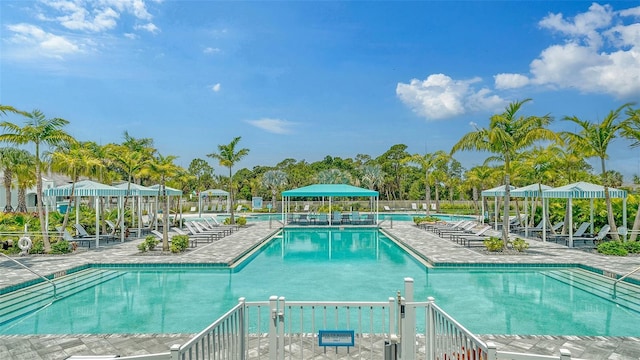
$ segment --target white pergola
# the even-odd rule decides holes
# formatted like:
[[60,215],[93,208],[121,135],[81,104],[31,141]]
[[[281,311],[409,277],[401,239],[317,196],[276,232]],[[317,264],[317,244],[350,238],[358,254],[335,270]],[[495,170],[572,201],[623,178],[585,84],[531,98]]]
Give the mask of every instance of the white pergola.
[[[528,231],[529,229],[528,224],[528,199],[530,198],[534,199],[542,196],[542,191],[551,189],[552,187],[538,183],[536,183],[514,189],[509,193],[513,197],[525,197],[525,207],[524,205],[525,213],[525,217],[527,221],[525,221],[525,237],[528,237]],[[545,231],[546,224],[543,221],[543,231]],[[543,203],[543,212],[545,208]],[[543,218],[544,221],[544,215]]]
[[[572,199],[590,199],[590,211],[591,231],[593,234],[593,200],[605,198],[604,186],[585,182],[577,182],[575,183],[543,191],[542,198],[563,198],[568,200],[569,212],[568,210],[569,222],[569,247],[573,247],[573,228],[572,205]],[[623,227],[627,227],[627,205],[626,201],[627,195],[626,191],[613,188],[608,189],[610,198],[619,198],[623,199]],[[546,234],[543,230],[543,241],[546,241]],[[543,208],[543,215],[546,213]],[[542,219],[546,222],[545,218]]]
[[[133,212],[132,216],[132,220],[137,218],[136,222],[132,221],[133,226],[137,221],[137,237],[140,238],[142,233],[142,197],[146,196],[149,197],[158,197],[158,190],[147,187],[133,183],[122,183],[114,186],[116,187],[128,191],[127,196],[131,196],[137,198],[137,211]],[[124,231],[124,221],[121,221],[121,235]]]
[[219,189],[210,189],[202,192],[198,195],[198,209],[199,217],[202,217],[202,198],[205,197],[226,197],[227,199],[227,209],[230,209],[229,198],[229,193],[226,191]]
[[[494,226],[494,230],[498,231],[498,217],[499,213],[498,204],[498,198],[506,195],[506,185],[502,185],[497,187],[490,189],[482,191],[481,194],[482,198],[487,197],[494,197],[495,217]],[[482,218],[484,219],[485,212],[484,205],[484,200],[481,201],[482,207]],[[515,189],[515,187],[510,185],[509,189],[511,191]],[[506,213],[505,216],[509,216]]]
[[[118,211],[121,211],[123,197],[127,195],[127,191],[116,187],[88,180],[84,180],[43,190],[43,195],[47,197],[68,197],[72,196],[76,198],[85,197],[93,197],[95,202],[96,215],[95,220],[95,233],[96,247],[99,247],[100,229],[100,208],[99,199],[102,197],[118,197]],[[79,222],[79,207],[76,205],[76,222]],[[47,205],[46,210],[46,220],[48,224],[49,207]],[[123,234],[120,241],[124,241]]]

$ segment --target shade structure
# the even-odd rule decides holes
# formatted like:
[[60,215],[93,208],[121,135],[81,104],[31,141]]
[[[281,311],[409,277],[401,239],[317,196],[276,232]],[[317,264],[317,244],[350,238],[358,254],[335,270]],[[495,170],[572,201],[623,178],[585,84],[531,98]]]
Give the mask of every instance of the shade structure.
[[[89,180],[83,180],[75,183],[68,184],[57,187],[45,189],[43,193],[46,196],[54,197],[63,196],[67,197],[71,196],[78,197],[95,197],[96,220],[95,218],[96,247],[99,247],[100,214],[99,197],[111,197],[116,196],[120,199],[127,194],[127,190]],[[79,221],[78,216],[76,216],[76,221]]]
[[[133,221],[135,218],[134,213],[138,214],[137,215],[137,220],[134,222],[137,222],[137,236],[141,238],[142,230],[142,196],[158,196],[158,191],[159,190],[144,186],[138,184],[125,182],[113,186],[118,188],[123,189],[128,191],[128,196],[132,196],[137,197],[137,211],[132,212],[132,224],[135,225]],[[121,233],[125,232],[124,231],[124,221],[120,222],[121,226]]]
[[[163,188],[165,190],[164,191],[167,196],[167,209],[168,207],[168,202],[169,196],[180,196],[181,199],[181,197],[183,193],[181,190],[175,189],[165,185],[164,187],[160,184],[155,184],[148,187],[156,191],[156,195],[160,196],[164,194],[161,193]],[[180,212],[180,224],[182,224],[182,210],[181,206],[179,206]],[[156,227],[157,229],[157,221],[158,217],[156,216],[155,215]],[[164,232],[167,229],[163,229]],[[182,201],[180,199],[179,203]],[[156,209],[158,208],[156,205]]]
[[[494,205],[495,209],[495,216],[494,229],[498,231],[498,212],[499,214],[498,207],[498,197],[504,197],[506,194],[506,185],[503,185],[490,189],[482,191],[481,194],[482,197],[495,197]],[[485,213],[484,206],[484,201],[482,201],[482,215],[484,220]],[[510,185],[509,187],[510,191],[515,189],[515,187]]]
[[[375,211],[376,225],[378,221],[378,206],[377,201],[379,194],[377,191],[344,184],[316,184],[285,191],[282,194],[283,202],[288,203],[291,198],[300,197],[329,197],[329,215],[332,211],[332,197],[369,197],[376,200]],[[282,206],[285,210],[283,213],[283,223],[285,223],[286,215],[289,206]],[[329,225],[331,225],[331,216],[329,216]]]
[[[525,203],[524,207],[525,211],[525,218],[528,218],[528,198],[534,198],[541,197],[543,191],[551,189],[550,186],[538,183],[534,183],[523,187],[519,187],[510,191],[510,195],[513,197],[521,197],[525,198]],[[525,237],[528,237],[529,233],[529,222],[525,220]],[[546,224],[543,223],[543,231],[546,231]],[[543,212],[545,208],[543,203]]]
[[[572,199],[591,199],[590,210],[591,231],[593,234],[593,199],[600,199],[605,198],[605,193],[604,186],[586,182],[577,182],[571,184],[543,191],[542,198],[561,198],[568,199],[569,210],[568,214],[569,218],[569,247],[573,247],[573,228],[572,205]],[[613,188],[608,188],[610,198],[619,198],[623,199],[623,226],[626,227],[627,218],[626,213],[627,212],[626,205],[627,191]],[[543,241],[547,240],[543,231]]]
[[[209,189],[199,193],[198,200],[198,207],[199,217],[203,216],[202,215],[202,198],[205,197],[227,197],[227,203],[229,199],[229,192],[219,189]],[[230,208],[231,204],[227,204],[227,208]]]

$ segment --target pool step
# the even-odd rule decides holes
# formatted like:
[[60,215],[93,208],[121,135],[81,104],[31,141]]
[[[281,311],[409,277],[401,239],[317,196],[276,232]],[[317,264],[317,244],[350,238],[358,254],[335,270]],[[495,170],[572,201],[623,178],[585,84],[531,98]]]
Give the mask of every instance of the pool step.
[[53,280],[56,285],[56,299],[53,298],[53,286],[48,282],[43,282],[21,289],[6,294],[0,295],[0,326],[15,319],[40,309],[55,301],[123,275],[123,273],[118,271],[101,269],[88,269],[82,271],[60,277]]
[[549,277],[580,289],[587,291],[598,296],[640,313],[640,286],[635,285],[622,281],[617,283],[616,299],[613,298],[613,289],[614,279],[585,270],[579,269],[571,270],[555,270],[543,273]]

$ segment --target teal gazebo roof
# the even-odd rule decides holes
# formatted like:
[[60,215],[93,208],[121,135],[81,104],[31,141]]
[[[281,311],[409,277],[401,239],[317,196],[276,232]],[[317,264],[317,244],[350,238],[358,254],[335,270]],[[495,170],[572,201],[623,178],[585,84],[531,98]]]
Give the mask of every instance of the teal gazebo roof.
[[376,191],[344,184],[316,184],[285,191],[282,194],[283,197],[320,197],[324,196],[329,197],[376,197],[380,194]]
[[[45,196],[75,196],[79,197],[86,196],[126,196],[127,191],[119,188],[89,180],[83,180],[75,183],[68,184],[57,187],[46,189],[43,192]],[[71,192],[73,187],[73,195]]]
[[514,189],[509,194],[514,197],[538,197],[541,195],[541,191],[543,192],[546,190],[552,189],[551,187],[543,184],[536,183]]
[[[604,190],[604,186],[586,182],[577,182],[575,183],[543,191],[543,198],[569,198],[582,199],[603,198],[605,197]],[[627,198],[627,191],[613,188],[608,189],[611,198]]]
[[[485,190],[481,192],[481,196],[486,197],[502,197],[506,195],[505,189],[506,189],[505,185],[502,185],[491,189]],[[516,188],[515,187],[510,185],[509,189],[512,191]]]

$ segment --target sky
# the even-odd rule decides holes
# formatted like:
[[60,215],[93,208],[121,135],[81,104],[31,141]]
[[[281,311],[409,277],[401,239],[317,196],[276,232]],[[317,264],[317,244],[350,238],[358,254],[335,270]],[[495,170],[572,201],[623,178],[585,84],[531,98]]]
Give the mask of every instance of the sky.
[[[135,138],[152,138],[160,154],[178,156],[176,163],[186,168],[195,157],[207,160],[219,174],[226,174],[208,154],[218,152],[218,146],[241,136],[240,146],[251,151],[236,167],[274,166],[287,157],[314,163],[328,156],[346,158],[365,153],[375,158],[396,144],[405,144],[409,153],[448,151],[466,133],[489,124],[490,115],[501,113],[510,102],[531,99],[520,109],[520,115],[552,115],[552,131],[578,131],[564,116],[597,122],[626,102],[640,102],[640,1],[585,2],[581,1],[233,1],[56,0],[0,2],[0,103],[28,111],[39,109],[49,118],[58,117],[71,121],[65,129],[78,140],[102,144],[123,142],[125,131]],[[633,174],[640,174],[640,148],[630,149],[628,140],[618,139],[612,145],[607,167],[621,172],[629,182]],[[460,152],[454,156],[467,168],[483,163],[488,153]],[[11,115],[2,119],[22,124],[23,118]]]

